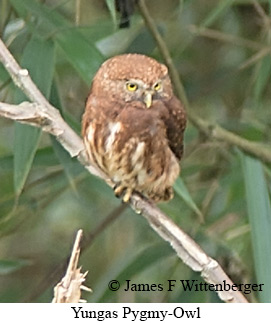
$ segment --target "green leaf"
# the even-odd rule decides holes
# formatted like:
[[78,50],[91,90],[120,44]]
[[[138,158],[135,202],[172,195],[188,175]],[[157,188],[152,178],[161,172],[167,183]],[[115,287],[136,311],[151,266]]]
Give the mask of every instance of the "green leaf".
[[[60,144],[55,138],[54,136],[50,136],[52,144],[53,149],[58,160],[62,165],[64,169],[65,174],[70,184],[73,191],[77,193],[76,186],[76,179],[80,173],[84,170],[83,166],[76,160],[78,159],[72,159],[69,154]],[[50,100],[54,106],[56,106],[63,114],[63,110],[56,82],[53,82],[51,93]]]
[[10,77],[8,73],[2,64],[0,66],[0,76],[1,84],[3,81],[3,83],[7,81],[9,78],[10,80]]
[[258,284],[264,284],[263,291],[259,292],[259,298],[261,302],[271,302],[271,277],[270,273],[271,263],[271,211],[270,198],[268,193],[268,189],[264,175],[263,167],[260,161],[242,154],[242,163],[245,183],[247,208],[251,230],[251,236],[256,275]]
[[31,0],[11,0],[11,1],[19,15],[26,19],[26,12],[23,8],[27,9],[27,16],[30,12],[35,17],[39,23],[33,32],[37,32],[40,36],[48,38],[49,37],[53,38],[61,49],[66,58],[79,74],[86,83],[89,85],[93,77],[99,67],[104,60],[104,58],[91,40],[84,37],[79,28],[75,27],[66,19],[60,14],[44,5]]
[[[230,0],[224,1],[226,0],[221,0],[219,1],[218,1],[216,6],[213,6],[213,8],[205,18],[200,24],[200,27],[204,28],[210,27],[215,21],[219,19],[222,15],[232,4],[236,2],[236,0]],[[191,34],[189,38],[188,36],[179,46],[181,47],[178,53],[180,56],[182,52],[190,46],[196,34]]]
[[40,129],[31,127],[31,126],[19,124],[15,124],[14,154],[14,185],[16,196],[20,195],[24,186],[27,177],[31,168],[31,167],[39,141],[41,133]]
[[25,7],[25,3],[23,1],[17,0],[10,0],[11,5],[12,5],[19,15],[25,18],[27,15],[27,8]]
[[84,81],[88,84],[90,84],[94,75],[104,60],[103,56],[100,53],[95,46],[88,41],[75,29],[67,29],[57,33],[56,40],[62,51],[65,56],[70,63],[80,75]]
[[271,66],[271,59],[269,55],[267,55],[261,60],[257,66],[257,77],[254,89],[254,93],[255,107],[259,105],[258,104],[261,98],[261,96],[266,87],[270,82],[268,82],[270,78]]
[[140,20],[135,20],[134,23],[133,28],[122,29],[96,42],[97,47],[104,56],[111,56],[116,55],[127,50],[127,49],[135,39],[143,28],[142,23]]
[[[31,0],[26,0],[22,2],[17,0],[10,0],[20,16],[26,19],[30,12],[38,22],[37,28],[32,31],[43,36],[49,34],[54,37],[52,41],[46,40],[36,40],[39,38],[33,37],[35,41],[41,43],[35,47],[32,40],[25,50],[23,59],[24,67],[28,68],[34,81],[45,95],[48,99],[49,94],[48,89],[51,89],[53,70],[53,50],[52,52],[53,45],[49,46],[54,39],[72,65],[86,82],[90,83],[93,76],[103,60],[103,57],[94,45],[82,35],[78,29],[72,27],[70,23],[62,16],[56,12],[43,5]],[[27,126],[17,124],[16,129],[14,166],[15,164],[14,180],[16,193],[19,195],[23,187],[32,164],[33,159],[39,140],[40,134],[40,130]],[[21,102],[24,98],[20,97],[17,102]],[[43,64],[41,68],[41,61]]]
[[106,3],[109,11],[112,18],[115,29],[117,28],[117,15],[115,5],[115,0],[106,0]]
[[[54,45],[52,41],[48,40],[42,40],[35,37],[32,37],[25,49],[22,57],[21,66],[28,69],[31,77],[43,94],[48,98],[49,96],[52,83],[54,67]],[[16,195],[19,196],[23,188],[32,164],[39,141],[41,133],[40,129],[31,126],[19,124],[15,124],[14,154],[14,184]],[[16,101],[19,103],[27,99],[23,93],[18,91],[16,97]]]
[[30,262],[26,260],[0,260],[0,275],[4,275],[12,273],[26,266],[30,265]]
[[82,165],[76,160],[78,159],[72,159],[68,153],[59,143],[52,135],[51,137],[52,145],[56,155],[58,159],[63,166],[66,175],[73,191],[77,193],[76,184],[75,178],[82,172],[84,171],[84,169]]
[[[58,163],[53,150],[52,147],[43,147],[36,152],[34,160],[34,163],[36,167],[41,167],[43,168],[57,165]],[[0,157],[0,171],[11,171],[13,168],[13,155],[5,155],[7,156]]]
[[[18,15],[28,22],[26,27],[30,28],[33,33],[38,33],[36,34],[40,36],[47,37],[52,36],[52,34],[56,32],[58,28],[69,27],[70,25],[68,21],[60,14],[46,6],[33,0],[23,0],[25,1],[17,0],[10,0],[11,3]],[[29,20],[29,15],[36,19]]]
[[202,223],[203,221],[203,215],[202,213],[197,206],[190,194],[185,184],[181,178],[179,177],[176,181],[174,185],[174,189],[176,193],[180,196],[187,205],[190,208],[198,215]]
[[[139,30],[139,31],[135,38],[131,38],[132,42],[129,44],[128,48],[125,49],[125,52],[132,53],[138,53],[148,55],[153,52],[157,45],[148,29],[146,27]],[[158,26],[157,25],[158,30],[162,36],[164,34],[164,30]]]
[[216,6],[214,8],[208,15],[205,19],[201,24],[202,27],[207,27],[213,24],[220,16],[226,10],[235,2],[235,0],[231,0],[223,1],[225,0],[220,0]]

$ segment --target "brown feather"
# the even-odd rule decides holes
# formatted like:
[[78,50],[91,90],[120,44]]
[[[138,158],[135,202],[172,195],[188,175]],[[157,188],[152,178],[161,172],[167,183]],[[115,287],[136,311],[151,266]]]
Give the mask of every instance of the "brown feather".
[[[116,185],[116,195],[126,191],[124,198],[127,201],[132,191],[137,191],[156,201],[172,199],[172,186],[180,171],[179,162],[183,153],[183,135],[186,124],[186,117],[184,109],[179,100],[173,96],[170,82],[165,66],[146,56],[134,54],[129,54],[115,57],[104,63],[96,75],[86,104],[86,108],[82,122],[82,132],[90,160],[106,173]],[[162,78],[164,87],[162,93],[157,93],[150,108],[146,108],[141,98],[129,97],[124,88],[126,80],[139,80],[147,87],[151,88],[155,82]]]

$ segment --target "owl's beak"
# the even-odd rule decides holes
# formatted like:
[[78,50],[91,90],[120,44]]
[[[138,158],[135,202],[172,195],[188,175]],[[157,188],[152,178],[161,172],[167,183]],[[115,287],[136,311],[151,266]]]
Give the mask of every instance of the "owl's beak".
[[152,104],[152,97],[153,93],[149,91],[147,91],[144,93],[144,97],[143,100],[147,108],[150,108]]

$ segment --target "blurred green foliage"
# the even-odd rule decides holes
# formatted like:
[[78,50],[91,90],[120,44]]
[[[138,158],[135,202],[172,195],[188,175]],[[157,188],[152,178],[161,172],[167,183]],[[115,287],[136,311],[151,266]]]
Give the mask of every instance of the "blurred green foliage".
[[[0,302],[36,301],[47,302],[52,300],[52,284],[39,284],[68,256],[76,229],[83,228],[85,235],[96,228],[120,203],[105,183],[86,172],[76,160],[72,160],[55,139],[30,127],[19,125],[2,118],[0,122]],[[270,84],[271,60],[271,0],[252,2],[247,0],[209,1],[147,0],[148,7],[168,46],[176,67],[182,78],[192,109],[205,119],[217,123],[247,139],[271,144],[271,88]],[[175,187],[175,199],[159,206],[200,244],[208,254],[218,260],[235,283],[264,283],[264,292],[246,295],[250,301],[271,302],[271,216],[270,206],[271,172],[270,167],[221,142],[215,142],[205,137],[188,123],[185,139],[185,154],[182,164],[182,174]],[[159,52],[137,9],[131,20],[131,28],[118,30],[118,18],[111,1],[65,0],[0,0],[0,34],[15,57],[23,67],[28,68],[33,79],[47,98],[59,109],[66,120],[76,131],[80,133],[80,120],[93,75],[106,57],[125,52],[143,53],[162,60]],[[122,283],[129,279],[136,283],[164,283],[169,279],[201,279],[199,274],[193,272],[178,259],[171,248],[155,234],[142,217],[127,209],[116,220],[99,233],[80,259],[83,269],[89,271],[86,284],[94,290],[92,294],[83,295],[88,301],[119,302],[219,302],[215,292],[187,293],[179,286],[172,292],[109,292],[107,285],[110,279],[118,279]],[[25,99],[15,87],[5,69],[0,64],[0,101],[18,103]],[[60,280],[61,276],[55,275],[54,282]]]

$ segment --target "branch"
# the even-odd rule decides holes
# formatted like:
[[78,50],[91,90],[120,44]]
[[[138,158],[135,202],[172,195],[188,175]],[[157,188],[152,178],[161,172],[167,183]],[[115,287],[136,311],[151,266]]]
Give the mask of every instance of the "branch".
[[255,42],[257,41],[249,40],[244,38],[229,34],[224,33],[217,30],[215,30],[203,27],[198,27],[195,25],[189,25],[188,30],[193,34],[199,36],[201,36],[220,41],[233,44],[236,46],[244,47],[255,51],[266,50],[267,52],[271,52],[271,47],[263,43]]
[[[232,286],[233,283],[217,262],[206,254],[193,239],[189,236],[158,208],[153,205],[148,201],[141,198],[137,195],[134,195],[131,204],[135,210],[141,210],[142,214],[147,220],[153,229],[166,241],[168,241],[176,252],[179,258],[194,271],[200,271],[202,276],[205,280],[207,282],[211,284],[220,284],[224,281]],[[246,303],[247,301],[245,297],[240,292],[226,291],[217,291],[219,298],[224,301],[231,303]]]
[[[237,147],[249,154],[250,154],[258,158],[267,163],[271,163],[271,147],[263,144],[247,140],[217,125],[204,120],[199,117],[190,109],[186,94],[178,73],[172,61],[169,51],[154,22],[150,15],[144,0],[139,0],[138,5],[145,22],[157,44],[158,47],[167,65],[177,94],[184,104],[187,110],[187,115],[191,123],[207,136],[212,139],[225,142],[229,144]],[[249,42],[250,45],[256,46],[254,42]],[[262,48],[262,45],[256,44]]]
[[[50,105],[40,92],[32,81],[28,73],[21,69],[0,39],[0,59],[4,64],[14,81],[35,104],[25,103],[18,106],[10,105],[3,103],[0,104],[0,116],[6,117],[42,128],[55,136],[71,156],[76,156],[81,163],[86,166],[89,172],[98,176],[104,179],[112,186],[112,182],[94,166],[89,165],[86,155],[83,143],[79,136],[68,126],[54,107]],[[228,284],[232,285],[232,282],[216,261],[211,258],[184,232],[156,206],[151,202],[137,194],[133,194],[130,203],[133,209],[138,213],[142,213],[152,227],[164,240],[168,241],[183,261],[195,271],[200,271],[207,282],[214,284],[221,283],[225,280]],[[218,292],[218,296],[224,301],[229,302],[248,302],[240,291]],[[28,111],[24,112],[27,106]]]
[[200,118],[190,111],[189,116],[191,122],[202,132],[207,136],[218,141],[223,141],[231,145],[239,148],[245,152],[258,158],[267,163],[271,163],[271,146],[260,143],[254,142],[243,138],[229,131],[214,123],[211,123]]

